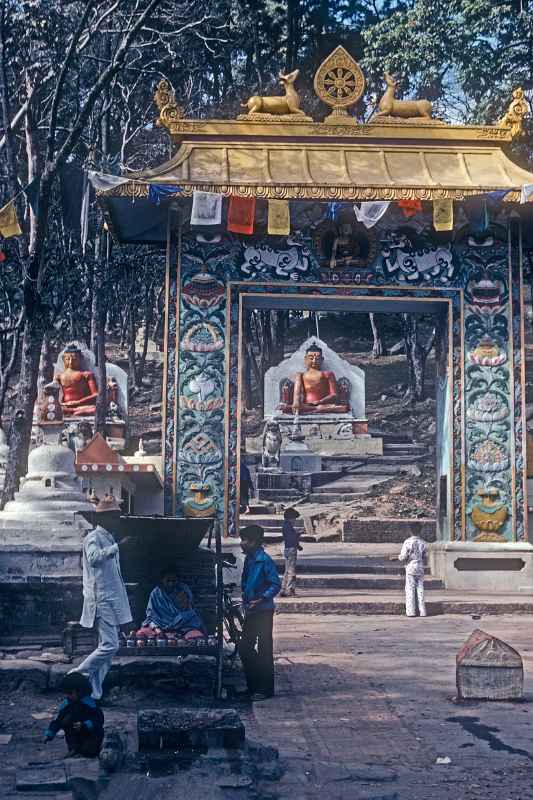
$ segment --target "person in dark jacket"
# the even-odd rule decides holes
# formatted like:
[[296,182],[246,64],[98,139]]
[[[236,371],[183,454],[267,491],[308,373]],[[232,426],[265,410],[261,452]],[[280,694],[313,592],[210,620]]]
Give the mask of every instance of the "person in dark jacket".
[[263,527],[256,525],[251,525],[240,530],[241,548],[246,557],[242,575],[242,587],[243,607],[245,615],[241,639],[239,645],[239,653],[244,669],[249,695],[253,701],[264,700],[274,695],[273,630],[274,598],[280,591],[281,583],[275,564],[263,548],[264,532]]
[[297,555],[302,548],[299,542],[301,534],[301,532],[296,530],[293,523],[301,515],[293,508],[287,508],[284,512],[284,520],[282,530],[284,545],[284,554],[285,566],[282,584],[281,596],[294,596],[296,593],[296,577]]
[[68,750],[67,757],[79,756],[92,757],[98,757],[104,737],[104,716],[102,711],[91,696],[91,685],[87,677],[79,672],[71,672],[64,677],[61,686],[67,698],[60,704],[56,718],[51,721],[44,734],[46,742],[52,741],[60,730],[64,731]]
[[250,498],[255,491],[250,471],[245,461],[241,455],[240,474],[240,513],[249,513],[249,508]]

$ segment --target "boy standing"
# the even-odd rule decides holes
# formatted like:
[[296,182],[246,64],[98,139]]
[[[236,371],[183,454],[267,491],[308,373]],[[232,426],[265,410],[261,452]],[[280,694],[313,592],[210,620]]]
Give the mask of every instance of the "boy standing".
[[239,653],[244,669],[249,695],[253,701],[264,700],[274,695],[273,635],[274,597],[280,592],[281,584],[275,564],[263,548],[264,532],[263,527],[256,525],[251,525],[241,529],[241,549],[246,556],[242,576],[242,587],[243,607],[245,616],[239,648]]
[[59,707],[57,716],[49,725],[44,735],[46,743],[51,741],[60,730],[64,730],[66,743],[68,748],[67,757],[77,756],[92,757],[98,756],[101,748],[104,735],[104,715],[91,696],[91,686],[87,677],[79,672],[71,672],[64,677],[61,687],[65,693],[66,698]]
[[405,585],[406,605],[406,614],[409,618],[416,616],[416,606],[418,601],[419,616],[426,617],[426,611],[424,597],[424,570],[427,557],[427,544],[420,536],[421,524],[415,521],[411,526],[411,536],[404,541],[399,557],[400,561],[406,564],[406,581]]
[[296,530],[292,521],[299,517],[299,513],[293,508],[289,508],[284,511],[284,521],[282,531],[284,543],[284,552],[285,566],[281,592],[281,596],[294,596],[296,593],[296,573],[297,557],[298,551],[302,549],[299,543],[301,533]]

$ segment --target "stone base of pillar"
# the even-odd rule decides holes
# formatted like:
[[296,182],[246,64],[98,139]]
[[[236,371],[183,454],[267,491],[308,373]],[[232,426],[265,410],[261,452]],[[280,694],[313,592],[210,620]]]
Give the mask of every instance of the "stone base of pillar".
[[430,547],[429,562],[432,574],[443,581],[446,589],[458,591],[490,593],[495,592],[520,593],[531,593],[533,585],[533,545],[526,543],[512,543],[506,544],[492,543],[435,542]]

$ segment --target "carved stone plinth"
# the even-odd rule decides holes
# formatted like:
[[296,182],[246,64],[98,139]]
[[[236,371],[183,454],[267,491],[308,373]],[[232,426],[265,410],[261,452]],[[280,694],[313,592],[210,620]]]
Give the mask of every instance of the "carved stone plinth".
[[462,699],[510,700],[520,699],[523,694],[523,663],[519,653],[503,641],[477,628],[472,634],[456,656],[456,677],[458,697]]
[[171,750],[194,748],[221,747],[234,749],[243,747],[245,737],[245,728],[237,712],[233,709],[181,708],[169,708],[153,710],[139,710],[137,721],[139,751]]

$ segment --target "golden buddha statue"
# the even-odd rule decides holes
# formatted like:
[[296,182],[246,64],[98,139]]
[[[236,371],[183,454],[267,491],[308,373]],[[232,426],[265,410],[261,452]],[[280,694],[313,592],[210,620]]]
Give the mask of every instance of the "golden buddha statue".
[[81,370],[81,352],[76,346],[68,346],[63,354],[64,371],[54,376],[54,381],[60,385],[62,390],[61,406],[64,416],[93,415],[96,410],[96,399],[98,395],[98,387],[94,373]]
[[304,357],[304,362],[307,369],[303,372],[297,373],[294,383],[292,402],[287,402],[288,398],[284,398],[279,407],[284,413],[304,414],[323,413],[346,413],[351,409],[346,397],[339,397],[339,389],[334,372],[322,370],[323,356],[321,348],[317,345],[311,345],[307,350]]

